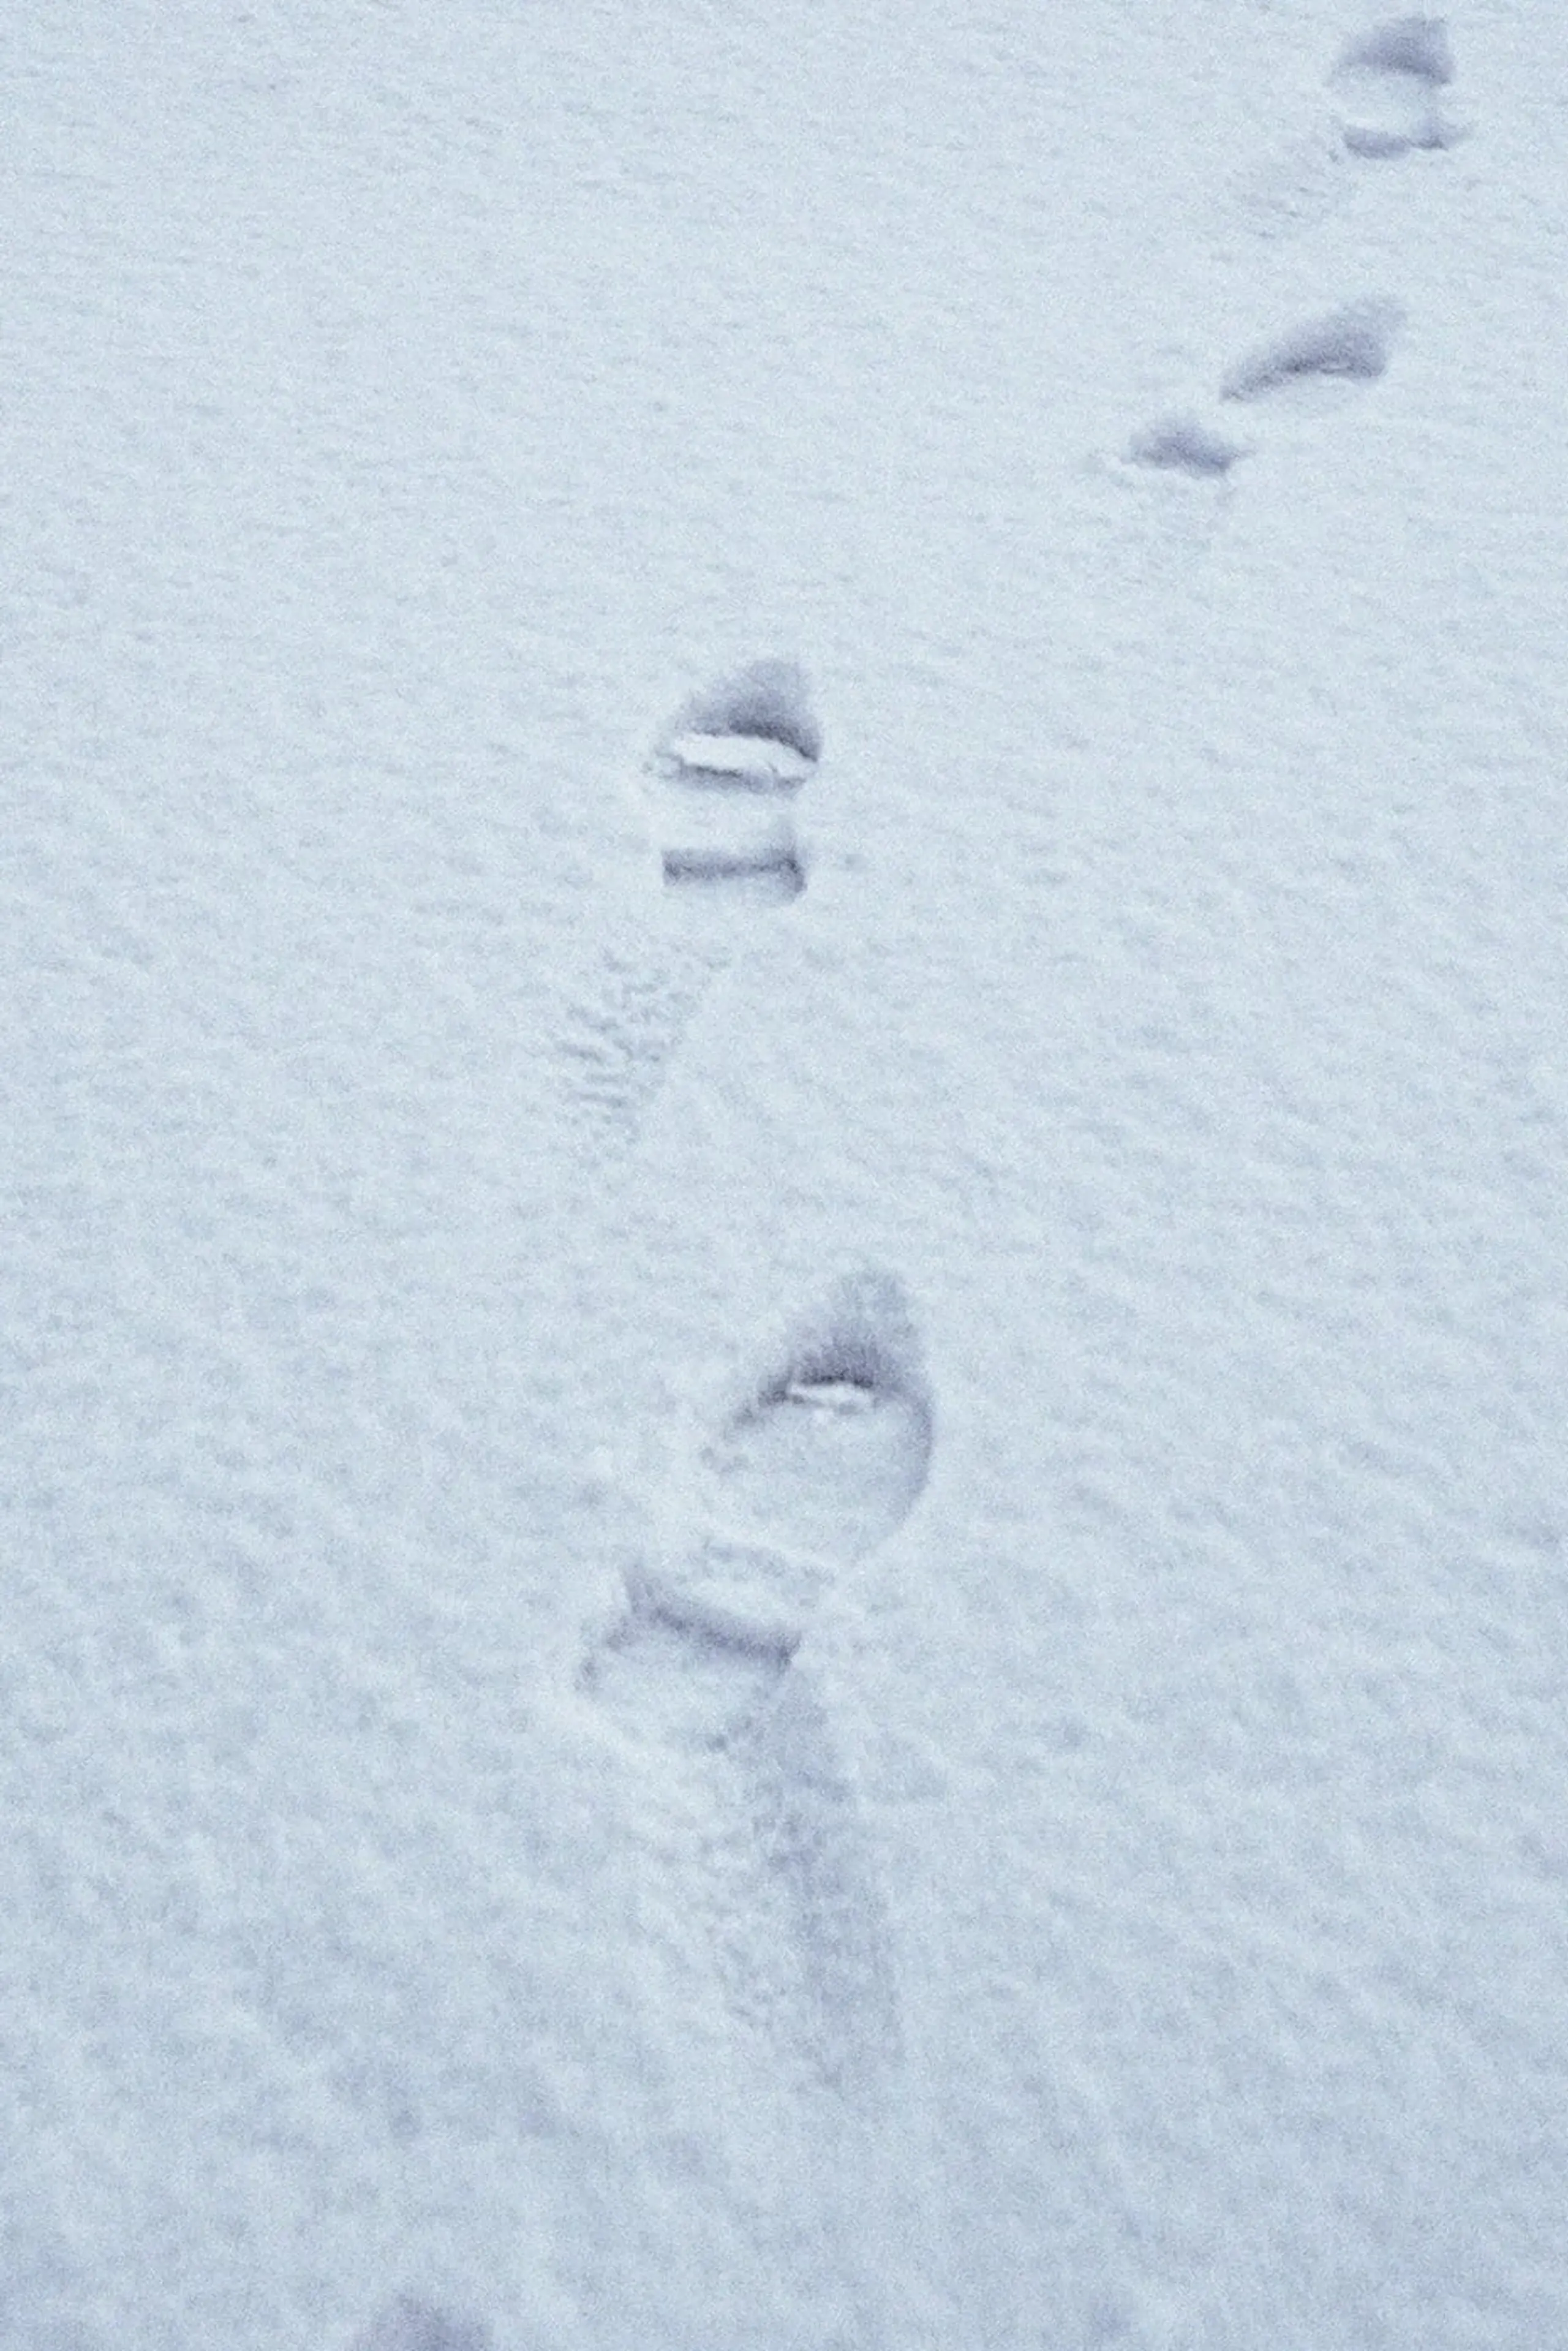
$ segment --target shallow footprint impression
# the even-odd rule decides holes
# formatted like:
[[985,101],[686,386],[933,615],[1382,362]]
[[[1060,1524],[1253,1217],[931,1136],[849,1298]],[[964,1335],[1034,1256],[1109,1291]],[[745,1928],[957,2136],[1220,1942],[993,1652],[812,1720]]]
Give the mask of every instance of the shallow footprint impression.
[[1237,462],[1250,453],[1246,444],[1237,443],[1206,424],[1196,413],[1185,412],[1160,417],[1134,435],[1124,453],[1127,462],[1148,469],[1183,474],[1195,480],[1218,481],[1224,479]]

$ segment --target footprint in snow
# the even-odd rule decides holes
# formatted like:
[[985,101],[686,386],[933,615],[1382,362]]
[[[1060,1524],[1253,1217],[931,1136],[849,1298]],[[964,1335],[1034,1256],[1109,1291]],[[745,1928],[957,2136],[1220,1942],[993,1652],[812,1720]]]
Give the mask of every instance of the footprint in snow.
[[619,1637],[622,1647],[670,1635],[697,1661],[715,1655],[744,1661],[748,1674],[782,1675],[805,1634],[815,1602],[834,1573],[863,1557],[901,1525],[925,1483],[934,1420],[916,1333],[900,1286],[887,1274],[862,1270],[836,1282],[815,1311],[788,1327],[755,1374],[723,1401],[707,1425],[695,1431],[672,1477],[662,1515],[669,1531],[653,1558],[641,1558],[627,1573],[630,1616]]
[[754,1374],[695,1438],[677,1482],[671,1539],[627,1570],[627,1614],[584,1665],[582,1684],[634,1734],[723,1758],[737,1776],[753,1892],[726,1905],[716,1929],[736,2007],[768,2022],[773,2038],[821,2081],[847,2089],[896,2044],[896,2005],[880,1897],[850,1792],[819,1701],[795,1659],[815,1605],[833,1574],[869,1554],[904,1522],[925,1483],[933,1439],[933,1408],[916,1332],[900,1286],[885,1274],[862,1270],[836,1283],[815,1311],[785,1332]]
[[[1253,348],[1228,370],[1219,387],[1219,401],[1229,405],[1306,412],[1332,407],[1385,373],[1404,316],[1396,303],[1370,298],[1313,317]],[[1136,434],[1124,451],[1127,462],[1140,466],[1184,473],[1196,479],[1223,480],[1239,458],[1254,454],[1254,444],[1237,439],[1219,423],[1207,422],[1195,411],[1164,417]]]
[[1127,462],[1143,467],[1183,474],[1197,480],[1218,481],[1225,477],[1239,458],[1250,453],[1249,446],[1208,425],[1194,412],[1183,412],[1160,418],[1134,435],[1125,451]]
[[1385,22],[1346,45],[1328,78],[1328,87],[1344,147],[1354,156],[1375,159],[1396,157],[1416,150],[1444,150],[1456,144],[1463,133],[1444,110],[1443,95],[1454,79],[1453,57],[1444,19],[1411,15]]
[[807,855],[798,825],[799,795],[821,759],[821,735],[804,674],[794,662],[767,658],[752,663],[688,698],[660,730],[639,775],[640,810],[651,841],[653,892],[643,917],[606,953],[589,1003],[573,1008],[566,1043],[577,1103],[597,1122],[632,1135],[687,1025],[712,982],[743,948],[755,923],[802,895],[807,881]]
[[806,862],[796,828],[795,799],[821,758],[821,730],[811,712],[804,674],[791,662],[758,661],[688,701],[675,716],[654,747],[646,777],[664,887],[694,904],[788,904],[806,886]]
[[1367,300],[1317,316],[1256,347],[1229,369],[1221,384],[1221,398],[1227,402],[1247,403],[1284,400],[1297,406],[1320,406],[1379,379],[1386,371],[1402,317],[1397,306],[1385,300]]
[[1232,198],[1247,228],[1268,237],[1290,236],[1323,220],[1345,200],[1354,182],[1354,163],[1451,148],[1467,134],[1447,111],[1445,100],[1456,71],[1446,22],[1442,17],[1411,15],[1381,21],[1345,42],[1326,76],[1321,119],[1268,162],[1246,171],[1232,188]]

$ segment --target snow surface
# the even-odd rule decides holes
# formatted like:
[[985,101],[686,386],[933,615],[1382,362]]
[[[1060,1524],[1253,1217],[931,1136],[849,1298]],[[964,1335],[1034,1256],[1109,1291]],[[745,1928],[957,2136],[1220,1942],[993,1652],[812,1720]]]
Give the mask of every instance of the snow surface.
[[[5,492],[4,1701],[0,2342],[12,2351],[1542,2351],[1568,2340],[1568,906],[1563,12],[1470,0],[1438,19],[1351,17],[1322,0],[968,0],[892,9],[862,0],[42,0],[6,31]],[[730,811],[746,852],[674,838],[659,758],[681,737],[791,742],[787,808]],[[781,733],[737,685],[762,664],[810,697]]]

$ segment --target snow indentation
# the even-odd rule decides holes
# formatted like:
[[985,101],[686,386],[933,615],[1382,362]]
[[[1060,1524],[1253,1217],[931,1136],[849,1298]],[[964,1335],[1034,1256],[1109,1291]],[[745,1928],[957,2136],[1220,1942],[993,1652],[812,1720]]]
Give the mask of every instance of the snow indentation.
[[1156,420],[1134,436],[1125,452],[1128,462],[1141,466],[1185,473],[1196,479],[1222,479],[1238,460],[1249,453],[1244,445],[1231,441],[1192,414],[1181,413]]
[[623,943],[602,954],[593,991],[571,1004],[559,1044],[575,1112],[595,1129],[607,1129],[623,1142],[634,1138],[642,1119],[657,1092],[669,1061],[714,977],[714,963],[690,942],[674,939],[644,923],[640,938],[634,931],[630,950]]
[[726,1991],[737,2016],[762,2029],[793,2071],[838,2095],[864,2095],[900,2043],[890,1938],[869,1844],[824,1709],[797,1656],[816,1606],[836,1571],[862,1558],[903,1524],[927,1480],[935,1419],[917,1334],[902,1287],[888,1274],[862,1268],[834,1283],[815,1310],[785,1329],[753,1376],[675,1469],[664,1513],[668,1536],[624,1568],[628,1610],[583,1662],[580,1685],[634,1738],[708,1773],[715,1803],[739,1802],[741,1850],[714,1891],[713,1929]]
[[1224,400],[1243,403],[1281,398],[1313,398],[1374,381],[1385,372],[1403,315],[1396,304],[1383,299],[1368,299],[1320,315],[1255,348],[1227,372],[1220,390]]
[[568,998],[560,1046],[573,1106],[594,1130],[626,1141],[634,1137],[690,1022],[716,978],[744,949],[758,910],[789,904],[807,887],[807,860],[797,828],[796,799],[821,758],[821,738],[803,671],[793,662],[768,658],[751,664],[683,702],[642,758],[636,779],[640,826],[651,845],[663,885],[622,910],[615,939],[597,951],[597,973]]
[[[808,1677],[794,1672],[742,1735],[739,1750],[757,1855],[794,1955],[795,1991],[764,2019],[775,2042],[812,2080],[840,2094],[854,2095],[873,2088],[883,2067],[897,2056],[903,2034],[891,1935],[868,1837],[821,1701]],[[747,1982],[744,1941],[732,1949],[732,1991],[738,2005],[756,2013],[762,1975],[754,1965]]]
[[[900,1285],[884,1273],[863,1270],[839,1280],[813,1313],[789,1327],[762,1369],[677,1469],[662,1511],[666,1539],[624,1571],[630,1613],[585,1668],[585,1685],[601,1691],[627,1687],[633,1656],[640,1675],[654,1646],[664,1664],[699,1698],[706,1686],[726,1692],[706,1730],[718,1736],[729,1719],[729,1694],[738,1679],[763,1689],[790,1662],[832,1573],[862,1558],[902,1525],[926,1481],[933,1438],[933,1409],[914,1325]],[[682,1701],[672,1714],[689,1729],[693,1710]]]
[[416,2298],[402,2295],[382,2311],[355,2338],[351,2351],[489,2351],[492,2339],[488,2327],[477,2322],[456,2318]]
[[933,1435],[932,1407],[909,1311],[899,1285],[884,1273],[864,1271],[838,1282],[817,1314],[796,1324],[768,1366],[702,1450],[699,1478],[715,1521],[794,1553],[847,1565],[885,1540],[905,1518],[925,1481]]
[[766,658],[721,680],[684,705],[656,744],[646,772],[665,888],[765,904],[789,903],[806,887],[806,862],[796,831],[794,799],[821,758],[821,738],[803,672],[792,662]]
[[1439,97],[1454,78],[1454,65],[1445,20],[1417,15],[1388,20],[1346,46],[1327,80],[1345,148],[1362,158],[1388,158],[1416,150],[1440,150],[1453,145],[1462,133],[1443,111]]
[[694,1610],[664,1609],[658,1597],[629,1579],[629,1611],[585,1658],[579,1680],[583,1690],[638,1738],[687,1750],[723,1749],[760,1713],[789,1665],[791,1649],[759,1640]]

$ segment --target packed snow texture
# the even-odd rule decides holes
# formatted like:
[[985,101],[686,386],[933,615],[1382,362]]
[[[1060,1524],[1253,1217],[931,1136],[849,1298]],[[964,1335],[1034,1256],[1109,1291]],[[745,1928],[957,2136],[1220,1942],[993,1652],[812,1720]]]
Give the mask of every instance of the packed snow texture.
[[6,39],[3,1233],[0,2343],[27,2351],[1531,2351],[1568,2341],[1568,845],[1562,144],[1568,18],[1494,0],[1383,19],[1313,0],[810,2],[406,0],[374,5],[39,0]]

